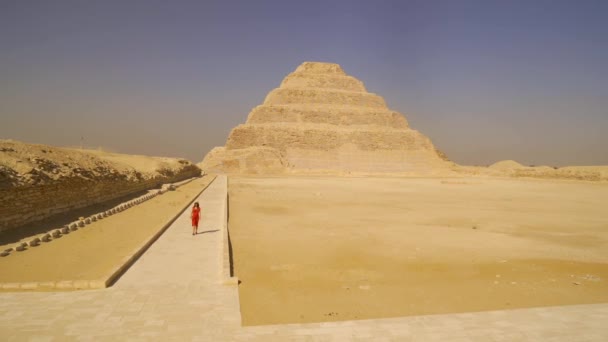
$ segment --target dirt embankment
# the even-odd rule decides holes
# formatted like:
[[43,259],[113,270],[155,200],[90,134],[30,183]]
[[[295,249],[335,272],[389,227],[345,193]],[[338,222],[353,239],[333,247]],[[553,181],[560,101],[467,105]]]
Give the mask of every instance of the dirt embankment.
[[200,175],[201,171],[197,166],[184,159],[117,154],[100,151],[82,150],[24,143],[10,140],[0,140],[0,231],[4,231],[60,213],[110,200],[133,193],[153,188],[161,184],[175,182]]

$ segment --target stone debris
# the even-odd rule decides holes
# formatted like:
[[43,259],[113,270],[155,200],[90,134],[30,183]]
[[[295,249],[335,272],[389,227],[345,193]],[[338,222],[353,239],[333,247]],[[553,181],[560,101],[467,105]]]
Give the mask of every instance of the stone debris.
[[597,282],[601,281],[601,278],[598,276],[593,275],[589,274],[586,274],[586,275],[579,277],[579,279],[587,281]]
[[37,237],[29,241],[28,245],[31,246],[37,246],[39,245],[41,241],[40,238]]

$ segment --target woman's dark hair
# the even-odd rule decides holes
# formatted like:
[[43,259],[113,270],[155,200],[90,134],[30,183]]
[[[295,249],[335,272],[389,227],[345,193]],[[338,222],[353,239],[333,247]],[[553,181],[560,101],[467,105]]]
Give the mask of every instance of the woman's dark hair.
[[195,202],[194,205],[194,207],[200,207],[198,202]]

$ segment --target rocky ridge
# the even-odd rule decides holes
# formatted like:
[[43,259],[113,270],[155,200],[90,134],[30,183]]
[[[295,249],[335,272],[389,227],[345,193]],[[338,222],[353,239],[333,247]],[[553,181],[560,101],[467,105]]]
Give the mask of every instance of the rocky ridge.
[[54,147],[43,145],[30,144],[9,140],[0,140],[0,231],[8,230],[61,213],[118,198],[157,187],[163,184],[177,182],[190,178],[200,176],[202,170],[187,160],[171,158],[136,156],[96,151]]

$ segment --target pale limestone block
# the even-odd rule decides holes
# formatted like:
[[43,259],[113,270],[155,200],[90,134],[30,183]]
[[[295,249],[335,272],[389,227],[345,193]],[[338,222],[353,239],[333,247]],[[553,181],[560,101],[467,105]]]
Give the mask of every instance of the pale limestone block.
[[92,280],[88,282],[88,288],[95,289],[107,288],[106,287],[105,281],[101,280]]
[[36,290],[38,287],[38,283],[36,282],[26,282],[24,283],[20,283],[20,284],[19,288],[23,290]]
[[92,222],[91,219],[92,218],[87,218],[84,220],[85,224],[90,224]]
[[55,287],[58,289],[72,289],[74,288],[73,283],[73,281],[68,280],[66,281],[59,281],[55,283]]
[[60,232],[63,234],[68,234],[70,231],[70,229],[66,227],[64,227],[60,229]]
[[4,283],[0,284],[2,287],[2,289],[7,290],[14,291],[19,289],[20,288],[20,284],[18,283]]
[[10,255],[10,252],[6,251],[2,251],[1,253],[0,251],[0,256],[3,257]]
[[85,222],[83,220],[79,220],[78,223],[78,227],[83,227],[85,226]]
[[58,230],[55,230],[51,233],[53,238],[58,238],[62,236],[60,235],[62,235],[60,230],[56,229]]
[[42,241],[44,242],[48,242],[52,240],[51,236],[48,232],[47,234],[44,234],[41,238]]
[[37,288],[37,290],[51,290],[56,288],[56,286],[55,282],[49,281],[45,282],[39,282]]
[[37,237],[29,241],[28,245],[31,246],[37,246],[39,245],[41,241],[40,238]]
[[78,228],[78,223],[74,222],[70,224],[69,225],[69,229],[73,231],[77,230]]
[[78,289],[88,289],[89,287],[89,281],[85,280],[74,280],[73,283],[73,287],[71,288]]

